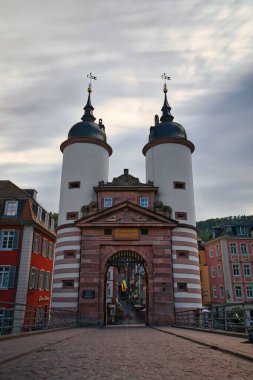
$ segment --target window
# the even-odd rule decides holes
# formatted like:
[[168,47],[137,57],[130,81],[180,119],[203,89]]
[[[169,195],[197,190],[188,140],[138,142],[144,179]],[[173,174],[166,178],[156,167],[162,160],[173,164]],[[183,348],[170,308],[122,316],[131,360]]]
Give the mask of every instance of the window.
[[14,230],[4,230],[0,231],[1,238],[0,240],[1,242],[0,249],[5,250],[13,250],[18,248],[19,232],[20,231]]
[[147,236],[149,234],[149,230],[145,228],[141,228],[140,232],[142,236]]
[[35,253],[39,253],[40,251],[41,240],[41,236],[37,233],[34,234],[33,245],[33,252]]
[[218,277],[222,277],[222,272],[221,267],[219,264],[217,267],[218,273]]
[[210,248],[209,250],[209,254],[210,258],[213,258],[213,248]]
[[3,309],[1,310],[0,311],[0,335],[3,335],[11,333],[12,329],[13,321],[13,310],[9,309]]
[[74,288],[74,280],[62,280],[62,287],[65,288]]
[[183,220],[187,220],[187,213],[185,212],[175,212],[175,219]]
[[233,254],[237,254],[237,247],[236,243],[231,243],[230,246],[230,253]]
[[16,201],[6,201],[5,206],[5,210],[4,215],[9,216],[16,216],[17,214],[18,206],[18,202]]
[[75,258],[76,256],[76,251],[74,250],[65,250],[64,253],[64,258]]
[[211,277],[214,278],[215,278],[215,269],[213,265],[211,268]]
[[235,294],[237,299],[242,298],[242,290],[241,286],[237,285],[236,287],[235,285]]
[[224,290],[223,285],[220,285],[220,298],[224,298]]
[[187,283],[177,283],[177,290],[183,292],[187,292]]
[[38,221],[41,221],[42,217],[42,208],[39,206],[38,205],[37,216]]
[[74,220],[78,219],[78,212],[67,212],[66,215],[66,219],[69,220]]
[[80,181],[72,181],[74,182],[69,182],[68,184],[68,188],[71,189],[80,188]]
[[216,252],[216,256],[219,257],[220,255],[220,248],[218,244],[215,246]]
[[10,266],[1,266],[0,269],[0,288],[6,288],[7,290],[9,281]]
[[112,198],[110,197],[108,198],[104,198],[104,207],[111,207],[112,205]]
[[38,286],[39,291],[40,290],[43,290],[44,288],[44,270],[39,270]]
[[139,203],[141,207],[146,207],[146,209],[149,205],[149,199],[146,197],[140,197]]
[[251,276],[251,269],[249,264],[244,264],[243,266],[244,272],[244,276]]
[[46,291],[50,290],[51,284],[51,272],[47,271],[45,271],[44,274],[44,288]]
[[187,259],[189,258],[189,251],[181,250],[176,250],[176,253],[178,258]]
[[247,255],[248,251],[247,253],[247,244],[246,243],[242,243],[240,244],[241,252],[243,255]]
[[104,228],[104,235],[107,236],[111,236],[112,234],[112,229],[110,229],[106,228],[105,230]]
[[48,227],[49,227],[49,215],[47,212],[45,215],[45,226]]
[[217,297],[217,289],[216,285],[214,285],[212,291],[213,289],[213,297]]
[[240,276],[240,269],[239,264],[233,264],[233,275],[236,276]]
[[49,249],[49,242],[45,239],[43,237],[42,248],[42,256],[44,257],[48,257]]
[[54,220],[55,219],[51,218],[51,225],[50,226],[51,230],[54,230]]
[[51,259],[53,259],[54,255],[54,244],[50,242],[48,244],[48,257]]
[[31,269],[30,267],[29,280],[29,289],[37,289],[38,279],[39,270],[36,268],[32,267]]
[[174,181],[174,183],[173,184],[175,189],[185,189],[186,187],[186,186],[185,182]]
[[0,266],[0,288],[3,289],[14,288],[15,279],[16,267],[14,266]]
[[245,226],[238,226],[237,225],[236,230],[237,235],[242,236],[243,236],[247,235],[247,231]]
[[247,299],[248,298],[253,298],[253,286],[251,285],[250,285],[246,286]]

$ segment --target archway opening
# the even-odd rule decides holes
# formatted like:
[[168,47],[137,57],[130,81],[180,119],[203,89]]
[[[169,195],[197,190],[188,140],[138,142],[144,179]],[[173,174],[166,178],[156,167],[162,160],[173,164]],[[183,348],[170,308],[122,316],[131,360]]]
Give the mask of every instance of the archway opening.
[[146,264],[143,258],[136,252],[128,250],[122,250],[112,255],[107,262],[105,281],[105,295],[104,299],[105,305],[105,325],[124,325],[147,324],[147,319],[148,299],[147,295],[148,291]]

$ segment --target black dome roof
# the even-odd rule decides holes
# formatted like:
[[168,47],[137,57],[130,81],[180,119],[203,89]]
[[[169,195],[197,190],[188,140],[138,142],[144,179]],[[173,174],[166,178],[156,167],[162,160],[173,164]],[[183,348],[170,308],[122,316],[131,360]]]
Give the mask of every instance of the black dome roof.
[[184,127],[180,124],[173,121],[174,117],[170,114],[171,108],[167,99],[167,89],[165,84],[164,91],[165,95],[164,102],[162,109],[162,115],[159,123],[159,119],[157,115],[155,117],[155,125],[150,128],[149,142],[162,138],[169,137],[180,138],[187,139],[187,137]]
[[102,119],[99,119],[99,124],[95,123],[96,118],[93,114],[94,107],[92,106],[90,97],[91,91],[91,86],[89,86],[88,91],[89,94],[86,106],[84,108],[84,114],[81,119],[83,120],[79,122],[74,125],[73,125],[68,134],[68,139],[75,138],[81,138],[86,137],[98,139],[103,141],[106,142],[106,139],[105,128],[102,122]]
[[93,122],[86,121],[82,121],[77,123],[70,129],[70,130],[68,134],[68,138],[84,137],[95,138],[106,142],[106,135],[104,131],[104,127],[102,123],[98,124]]
[[182,138],[187,139],[187,136],[183,126],[175,122],[171,121],[172,122],[162,122],[155,126],[150,128],[149,142],[150,141],[166,137],[171,137]]

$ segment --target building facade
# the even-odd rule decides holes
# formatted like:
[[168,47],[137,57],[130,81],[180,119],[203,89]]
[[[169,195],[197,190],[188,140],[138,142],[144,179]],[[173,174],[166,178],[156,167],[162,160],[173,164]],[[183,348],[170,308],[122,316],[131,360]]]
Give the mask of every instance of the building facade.
[[0,329],[3,334],[8,332],[8,326],[13,326],[10,328],[14,333],[22,330],[25,325],[29,324],[33,325],[40,324],[47,316],[51,303],[51,283],[53,268],[55,235],[54,228],[54,222],[51,216],[39,204],[36,200],[37,191],[33,190],[22,190],[10,181],[0,181]]
[[222,228],[214,228],[212,235],[212,239],[205,244],[206,259],[209,270],[209,274],[211,293],[211,299],[212,305],[230,303],[253,302],[253,226],[247,225],[228,225]]
[[211,304],[211,294],[210,285],[209,274],[209,270],[207,262],[205,248],[203,242],[200,241],[202,240],[198,240],[199,257],[200,277],[201,282],[202,302],[203,306],[210,306]]
[[91,101],[91,85],[88,89],[88,99],[81,122],[77,123],[70,129],[67,140],[60,145],[63,156],[62,175],[53,290],[53,307],[77,311],[85,324],[107,324],[109,320],[119,322],[141,320],[148,324],[173,323],[175,311],[194,309],[202,307],[195,216],[191,155],[195,146],[188,140],[184,128],[173,120],[167,98],[167,89],[165,84],[164,89],[164,100],[161,119],[156,114],[154,126],[150,128],[149,140],[142,150],[146,160],[146,183],[142,183],[125,169],[121,176],[108,181],[109,159],[113,149],[107,143],[104,125],[101,118],[96,124]]

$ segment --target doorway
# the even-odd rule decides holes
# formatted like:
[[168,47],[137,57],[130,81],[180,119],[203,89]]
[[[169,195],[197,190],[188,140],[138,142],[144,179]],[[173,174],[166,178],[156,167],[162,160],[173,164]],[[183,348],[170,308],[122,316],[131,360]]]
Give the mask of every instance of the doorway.
[[105,295],[104,299],[105,305],[105,325],[126,325],[147,324],[147,317],[148,299],[147,294],[148,290],[146,264],[143,258],[136,252],[127,250],[123,250],[116,253],[109,258],[106,268],[105,285]]

